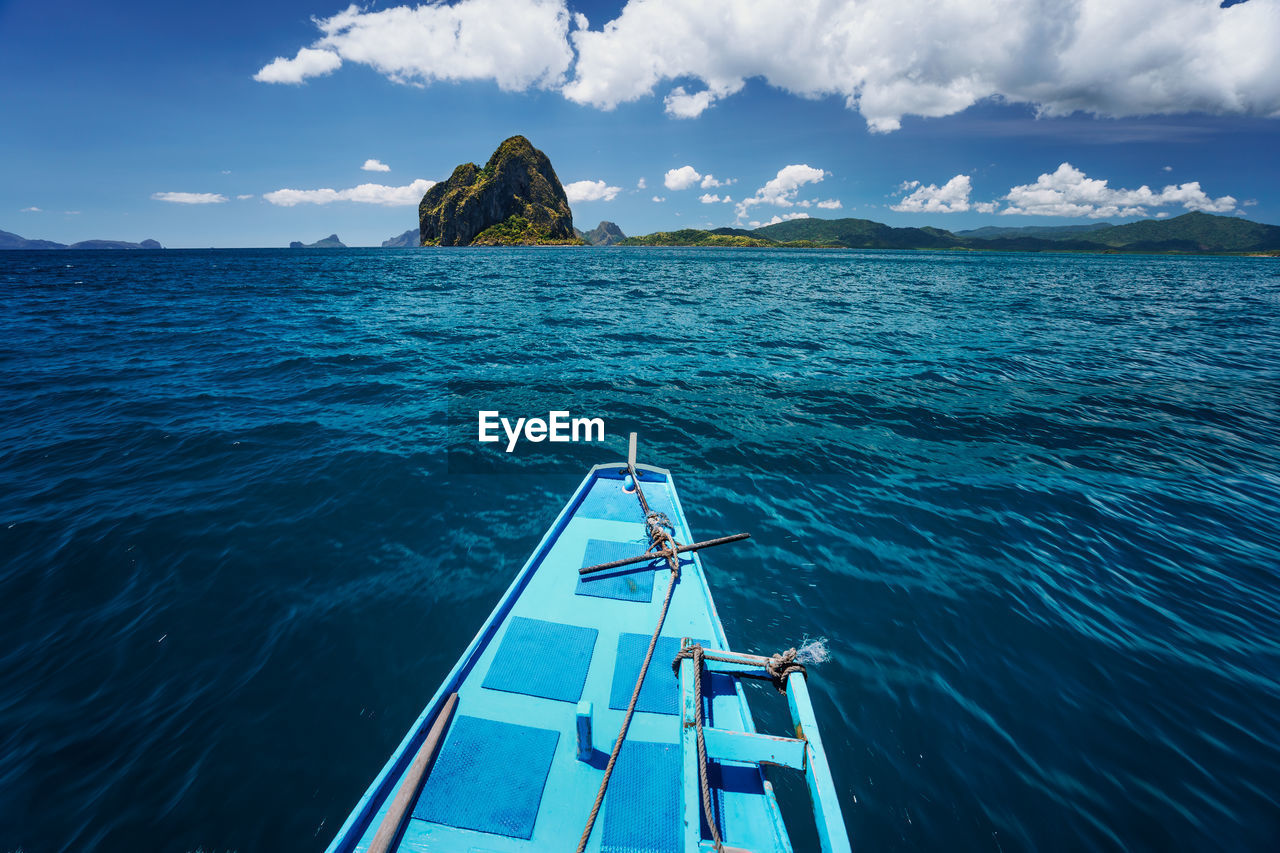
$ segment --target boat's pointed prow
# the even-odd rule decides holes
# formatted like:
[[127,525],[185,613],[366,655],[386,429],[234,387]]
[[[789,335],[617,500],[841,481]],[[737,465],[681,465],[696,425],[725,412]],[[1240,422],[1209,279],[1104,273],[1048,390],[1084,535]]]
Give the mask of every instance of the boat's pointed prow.
[[[636,463],[633,434],[626,463],[597,466],[586,477],[329,847],[331,853],[359,850],[506,851],[556,850],[696,853],[704,849],[790,851],[790,841],[762,767],[769,763],[805,773],[824,850],[849,849],[837,799],[800,669],[729,650],[699,559],[700,549],[746,538],[745,534],[694,541],[668,471]],[[774,677],[786,695],[799,736],[777,738],[756,734],[740,677]]]

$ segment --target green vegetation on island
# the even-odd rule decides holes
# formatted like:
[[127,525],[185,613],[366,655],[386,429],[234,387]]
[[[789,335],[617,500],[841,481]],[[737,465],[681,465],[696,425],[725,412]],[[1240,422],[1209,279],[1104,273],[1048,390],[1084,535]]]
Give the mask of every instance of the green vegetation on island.
[[869,220],[851,218],[832,220],[809,218],[791,220],[750,230],[725,228],[711,230],[687,229],[626,238],[620,246],[647,246],[893,249],[1169,253],[1200,254],[1280,254],[1280,228],[1233,217],[1194,212],[1173,218],[1145,220],[1118,226],[1103,223],[1083,226],[1030,226],[1026,228],[989,228],[956,233],[936,228],[896,228]]
[[567,196],[546,155],[537,149],[523,136],[513,136],[502,143],[482,169],[469,162],[457,166],[450,178],[431,187],[424,196],[419,207],[419,245],[457,246],[482,245],[581,245],[582,241],[575,235]]

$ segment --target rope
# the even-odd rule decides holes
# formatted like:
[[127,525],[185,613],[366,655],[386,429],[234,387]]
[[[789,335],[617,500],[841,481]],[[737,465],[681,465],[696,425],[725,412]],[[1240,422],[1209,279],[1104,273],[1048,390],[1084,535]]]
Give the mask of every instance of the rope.
[[785,693],[786,678],[794,672],[806,673],[805,666],[796,662],[797,650],[793,648],[767,657],[734,652],[707,653],[702,644],[693,644],[679,651],[672,662],[672,669],[678,676],[681,660],[692,659],[694,663],[694,688],[696,736],[699,766],[699,775],[703,813],[712,836],[712,848],[719,853],[724,849],[712,810],[704,733],[702,690],[702,673],[707,659],[730,663],[746,664],[759,666],[766,672],[780,692]]
[[788,676],[795,672],[807,673],[805,666],[797,662],[798,650],[794,648],[768,656],[755,655],[736,652],[727,652],[707,653],[699,643],[680,650],[672,661],[672,671],[678,675],[680,660],[693,658],[695,649],[701,658],[729,663],[755,665],[763,669],[779,692],[786,694],[785,683]]
[[662,608],[643,663],[636,681],[624,719],[607,764],[602,781],[578,846],[576,853],[584,853],[606,793],[609,782],[635,710],[644,680],[666,617],[679,574],[679,563],[676,540],[662,525],[672,526],[666,515],[651,511],[642,491],[639,478],[633,466],[628,465],[650,535],[651,543],[650,552],[657,556],[660,547],[671,569],[671,573]]
[[699,775],[703,813],[712,836],[713,849],[719,853],[723,850],[723,845],[712,810],[711,803],[703,722],[703,707],[701,689],[704,651],[701,645],[693,645],[691,649],[694,662],[694,691],[696,736],[699,766]]

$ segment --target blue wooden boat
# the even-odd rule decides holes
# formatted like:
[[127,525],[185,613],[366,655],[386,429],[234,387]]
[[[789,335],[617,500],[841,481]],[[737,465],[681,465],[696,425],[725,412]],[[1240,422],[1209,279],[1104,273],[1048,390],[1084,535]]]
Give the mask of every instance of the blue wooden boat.
[[[789,851],[793,849],[763,764],[792,768],[807,780],[818,837],[825,852],[851,849],[796,651],[768,658],[731,652],[719,620],[698,551],[689,530],[669,471],[635,463],[634,434],[629,461],[593,468],[332,841],[327,851],[455,851],[473,853],[543,850],[618,853],[693,853],[716,850]],[[796,729],[782,738],[756,732],[740,679],[770,678],[785,696]]]

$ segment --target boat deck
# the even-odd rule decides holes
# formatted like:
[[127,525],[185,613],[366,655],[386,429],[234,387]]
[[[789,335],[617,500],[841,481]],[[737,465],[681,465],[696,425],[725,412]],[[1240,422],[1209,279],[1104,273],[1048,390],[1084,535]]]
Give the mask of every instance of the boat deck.
[[[645,552],[648,544],[637,497],[624,489],[622,466],[594,468],[452,673],[334,841],[330,850],[367,850],[393,792],[446,695],[456,691],[459,701],[445,738],[404,829],[398,850],[487,852],[576,849],[661,609],[670,574],[664,563],[638,564],[591,579],[579,577],[578,568]],[[681,851],[685,849],[679,681],[670,668],[683,636],[728,649],[697,554],[683,554],[681,572],[632,723],[587,851]],[[758,852],[791,850],[771,789],[765,784],[758,765],[711,762],[715,814],[724,843]],[[755,730],[741,688],[732,677],[707,673],[703,683],[707,725],[748,733]],[[652,508],[670,517],[678,540],[693,541],[669,475],[662,470],[640,467],[641,484]],[[591,703],[593,751],[585,761],[578,757],[579,703]]]

